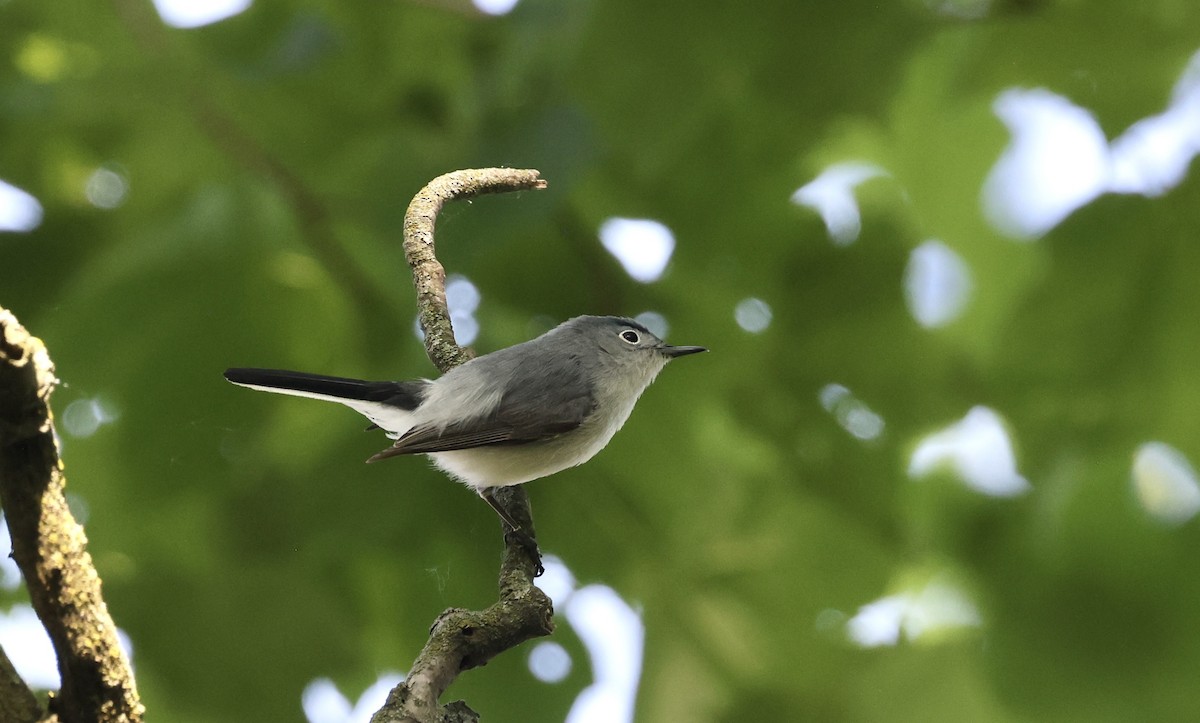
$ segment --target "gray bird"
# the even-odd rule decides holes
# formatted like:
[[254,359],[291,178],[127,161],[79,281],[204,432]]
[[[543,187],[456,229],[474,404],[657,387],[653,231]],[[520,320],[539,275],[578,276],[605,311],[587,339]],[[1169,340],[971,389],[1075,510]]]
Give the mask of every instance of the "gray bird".
[[525,483],[586,462],[602,449],[627,420],[637,400],[671,358],[707,351],[704,347],[667,345],[634,319],[607,316],[580,316],[565,322],[537,338],[468,361],[435,380],[367,381],[279,370],[230,368],[224,378],[247,388],[338,402],[360,412],[396,442],[366,461],[371,462],[399,455],[426,454],[443,471],[475,490],[515,532],[521,528],[492,496],[494,488]]

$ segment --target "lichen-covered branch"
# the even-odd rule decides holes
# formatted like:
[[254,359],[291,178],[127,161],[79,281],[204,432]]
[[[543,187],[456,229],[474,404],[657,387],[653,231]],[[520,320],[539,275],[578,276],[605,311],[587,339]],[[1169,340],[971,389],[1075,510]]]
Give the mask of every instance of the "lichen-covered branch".
[[434,228],[436,218],[446,201],[470,198],[478,195],[530,189],[543,189],[547,185],[536,170],[498,168],[456,170],[435,178],[415,195],[406,212],[403,228],[405,256],[412,270],[415,290],[417,295],[419,322],[424,333],[427,353],[435,365],[444,372],[470,359],[471,352],[458,346],[454,337],[445,295],[445,270],[435,257]]
[[57,656],[62,685],[50,711],[65,723],[89,721],[116,722],[141,721],[143,713],[128,660],[117,643],[116,629],[101,595],[100,579],[87,552],[84,531],[71,515],[64,495],[65,479],[55,440],[49,397],[57,382],[51,360],[42,342],[28,333],[8,310],[0,308],[0,497],[12,540],[13,556],[25,580],[33,608],[47,630]]
[[[481,612],[453,608],[443,612],[431,627],[430,636],[403,683],[392,690],[385,704],[372,718],[372,723],[461,723],[478,720],[478,715],[460,700],[441,707],[437,700],[462,671],[484,665],[497,655],[530,639],[551,634],[553,630],[553,606],[548,596],[533,584],[538,562],[519,540],[508,539],[500,574],[500,600]],[[533,531],[527,498],[520,487],[502,489],[497,495],[525,530]]]
[[[391,692],[386,703],[372,718],[372,723],[458,723],[478,720],[478,715],[459,700],[442,707],[437,701],[461,671],[486,664],[491,658],[531,638],[550,634],[554,630],[552,601],[533,584],[541,564],[527,542],[535,538],[528,496],[521,485],[497,490],[496,499],[520,525],[527,538],[507,533],[499,580],[499,600],[484,611],[447,610],[433,623],[428,640],[403,683]],[[427,353],[435,365],[444,372],[470,359],[471,353],[456,343],[445,297],[445,273],[434,252],[434,222],[445,201],[487,193],[546,188],[535,170],[500,169],[459,170],[436,178],[416,195],[409,206],[404,223],[404,250],[412,270]]]

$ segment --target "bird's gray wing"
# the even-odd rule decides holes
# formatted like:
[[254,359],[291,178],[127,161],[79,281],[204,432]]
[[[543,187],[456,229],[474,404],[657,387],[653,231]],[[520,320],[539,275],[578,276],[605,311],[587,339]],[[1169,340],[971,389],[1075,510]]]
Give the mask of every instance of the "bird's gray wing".
[[506,384],[508,390],[491,413],[442,426],[429,424],[415,426],[397,440],[393,446],[372,457],[369,462],[399,455],[459,450],[491,445],[527,443],[547,439],[578,428],[595,410],[595,400],[591,386],[577,360],[572,357],[547,366],[542,359],[526,359],[520,363]]

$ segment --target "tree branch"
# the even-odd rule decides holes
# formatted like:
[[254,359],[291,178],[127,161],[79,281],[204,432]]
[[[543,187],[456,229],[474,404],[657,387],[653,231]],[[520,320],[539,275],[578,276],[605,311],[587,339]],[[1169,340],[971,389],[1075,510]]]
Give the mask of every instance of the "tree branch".
[[[519,535],[507,534],[499,578],[499,600],[485,610],[477,612],[454,608],[444,611],[431,626],[430,635],[404,682],[391,691],[384,706],[372,717],[372,723],[455,723],[478,720],[478,715],[460,700],[442,707],[437,701],[461,671],[486,664],[491,658],[527,640],[554,632],[552,601],[533,583],[541,562]],[[412,199],[404,220],[404,248],[418,298],[419,317],[429,358],[443,373],[469,360],[474,354],[456,344],[445,295],[445,271],[434,254],[434,223],[445,202],[483,194],[547,187],[536,170],[494,169],[459,170],[434,179]],[[527,493],[519,486],[497,489],[495,497],[531,539],[536,539]]]
[[478,195],[530,189],[544,189],[547,185],[536,170],[489,168],[454,171],[435,178],[415,195],[407,210],[403,224],[405,257],[412,270],[414,286],[417,294],[419,321],[425,336],[425,345],[429,358],[443,373],[473,357],[473,352],[456,345],[445,295],[445,270],[435,257],[434,228],[436,218],[447,201],[470,198]]
[[41,340],[31,336],[8,310],[0,308],[0,498],[12,537],[13,556],[25,580],[34,610],[47,630],[57,656],[62,685],[50,712],[66,723],[79,721],[140,722],[144,711],[137,694],[129,663],[117,641],[116,629],[101,595],[100,580],[87,551],[84,530],[71,516],[64,494],[65,478],[56,443],[49,397],[57,382],[51,360]]

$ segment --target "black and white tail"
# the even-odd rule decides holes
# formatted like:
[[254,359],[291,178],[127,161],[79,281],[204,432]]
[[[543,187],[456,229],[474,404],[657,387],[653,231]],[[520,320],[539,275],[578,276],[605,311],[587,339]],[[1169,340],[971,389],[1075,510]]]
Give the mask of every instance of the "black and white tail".
[[258,390],[335,402],[345,405],[364,415],[393,438],[400,436],[413,425],[412,413],[422,402],[430,382],[426,380],[406,381],[369,381],[281,370],[245,368],[230,368],[223,374],[227,380],[238,385]]

